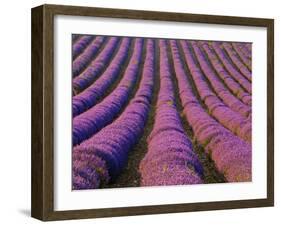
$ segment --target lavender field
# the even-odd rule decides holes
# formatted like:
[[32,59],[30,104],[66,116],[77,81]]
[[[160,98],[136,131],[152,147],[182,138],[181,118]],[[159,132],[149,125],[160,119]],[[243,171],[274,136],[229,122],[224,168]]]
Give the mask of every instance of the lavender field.
[[182,40],[80,35],[72,35],[72,90],[73,94],[72,105],[73,120],[72,127],[72,141],[73,145],[72,156],[72,190],[104,188],[173,185],[243,182],[252,181],[252,160],[251,137],[252,130],[251,113],[251,85],[252,77],[251,60],[252,56],[251,43]]

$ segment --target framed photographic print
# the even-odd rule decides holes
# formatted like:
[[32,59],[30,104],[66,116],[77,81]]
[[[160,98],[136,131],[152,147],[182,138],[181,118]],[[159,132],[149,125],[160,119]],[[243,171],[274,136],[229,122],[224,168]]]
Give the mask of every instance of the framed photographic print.
[[143,11],[52,5],[43,5],[32,9],[32,216],[42,220],[57,220],[135,215],[270,206],[274,205],[274,22],[270,19]]

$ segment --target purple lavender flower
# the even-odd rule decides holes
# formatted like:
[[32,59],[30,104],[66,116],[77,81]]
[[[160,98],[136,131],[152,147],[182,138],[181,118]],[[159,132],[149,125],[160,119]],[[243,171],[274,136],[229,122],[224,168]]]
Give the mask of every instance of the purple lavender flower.
[[193,150],[191,142],[185,134],[181,123],[179,115],[175,106],[175,100],[173,86],[171,78],[171,70],[167,54],[167,45],[165,40],[160,40],[159,46],[160,48],[160,88],[158,96],[154,127],[153,130],[147,140],[148,144],[148,149],[144,159],[140,162],[141,185],[145,186],[166,185],[194,184],[203,183],[202,179],[203,169],[198,159]]
[[[172,52],[174,65],[179,86],[179,90],[181,102],[184,108],[183,112],[188,122],[191,126],[197,140],[204,148],[207,153],[208,153],[215,163],[219,171],[224,174],[225,178],[230,182],[241,181],[251,181],[251,169],[252,165],[251,160],[251,147],[249,144],[233,134],[214,119],[204,110],[194,94],[189,80],[188,80],[186,72],[183,66],[183,62],[176,48],[173,48]],[[231,164],[236,163],[238,164]]]
[[94,36],[86,35],[84,35],[79,38],[78,39],[73,45],[72,51],[73,59],[75,60],[84,50],[88,45],[94,38]]
[[98,51],[105,39],[105,37],[99,36],[97,36],[84,50],[73,62],[72,69],[73,77],[75,77],[79,75],[85,68],[97,53]]
[[[104,183],[115,180],[127,163],[128,153],[141,138],[147,119],[150,107],[150,102],[152,97],[154,82],[154,40],[148,39],[146,48],[147,50],[142,76],[139,88],[134,97],[121,115],[113,122],[104,128],[99,132],[87,140],[76,146],[73,151],[74,155],[80,160],[79,164],[86,167],[76,167],[74,171],[74,178],[73,183],[75,189],[87,189],[99,187],[101,183],[98,181],[104,181]],[[107,172],[102,174],[96,169],[96,164],[90,169],[88,169],[88,164],[90,158],[102,160],[107,167],[101,166],[102,172]],[[142,41],[141,39],[137,39],[137,48],[138,53],[141,53]],[[89,158],[81,158],[85,153],[89,155]],[[132,59],[137,63],[133,53]],[[134,55],[138,60],[138,54]],[[79,178],[75,176],[79,174]]]

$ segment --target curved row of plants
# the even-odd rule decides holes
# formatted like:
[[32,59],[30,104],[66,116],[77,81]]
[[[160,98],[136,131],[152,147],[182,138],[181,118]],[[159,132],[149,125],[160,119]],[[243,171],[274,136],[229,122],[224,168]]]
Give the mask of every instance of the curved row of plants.
[[[116,181],[128,163],[128,156],[141,139],[150,111],[155,112],[153,125],[146,142],[147,149],[141,163],[135,167],[139,168],[140,184],[144,186],[165,185],[194,184],[204,183],[204,169],[196,148],[199,144],[214,163],[217,169],[225,178],[229,182],[251,180],[251,125],[251,47],[240,43],[231,43],[217,42],[153,39],[92,36],[78,36],[73,38],[73,70],[75,75],[73,79],[73,128],[72,132],[73,150],[73,189],[89,189],[101,187]],[[160,87],[155,105],[151,105],[156,76],[159,75]],[[194,135],[192,140],[184,128],[182,118],[185,118]],[[179,97],[175,98],[176,91],[173,82],[177,83]],[[179,103],[184,111],[178,109]]]

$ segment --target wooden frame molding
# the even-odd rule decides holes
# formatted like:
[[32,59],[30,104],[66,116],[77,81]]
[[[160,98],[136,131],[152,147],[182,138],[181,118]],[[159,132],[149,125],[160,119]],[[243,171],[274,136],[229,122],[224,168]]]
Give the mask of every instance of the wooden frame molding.
[[[268,19],[222,16],[161,12],[100,8],[53,5],[43,5],[32,9],[32,117],[32,191],[31,209],[32,217],[45,221],[56,220],[89,218],[152,214],[194,211],[227,209],[257,207],[274,206],[274,23],[273,19]],[[54,42],[53,38],[54,34],[54,15],[92,16],[99,17],[123,18],[149,20],[168,21],[189,22],[215,24],[234,25],[266,27],[267,31],[267,99],[267,188],[267,199],[229,201],[179,204],[114,208],[84,210],[58,211],[54,211],[54,192],[53,185],[54,171],[53,146],[54,118],[53,114],[54,110],[54,71],[53,54]]]

